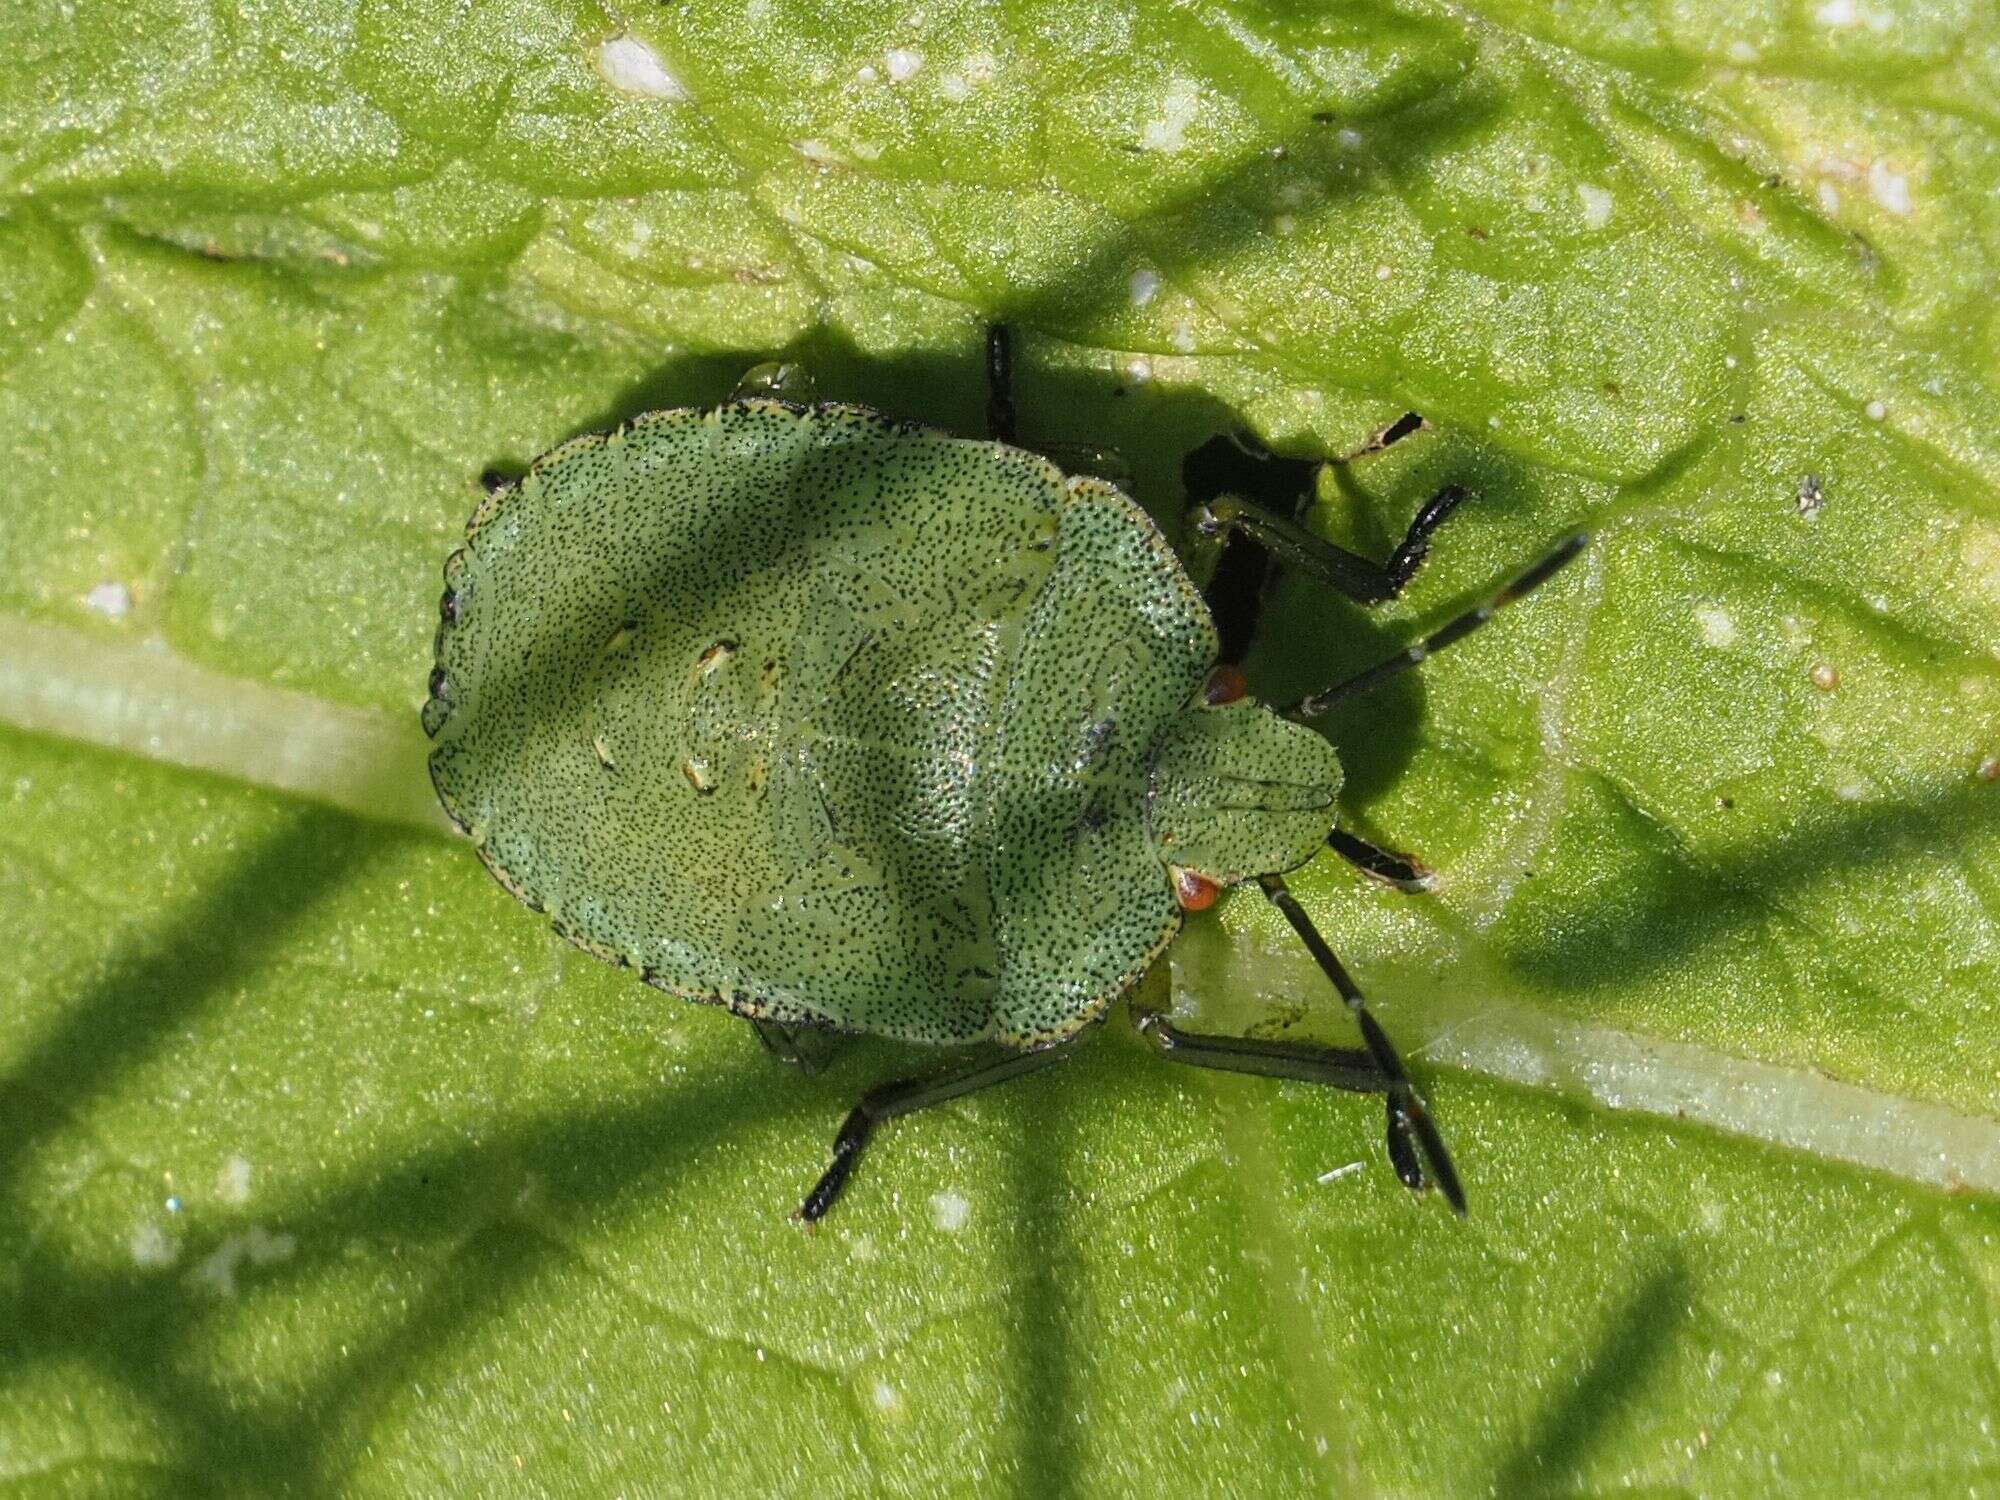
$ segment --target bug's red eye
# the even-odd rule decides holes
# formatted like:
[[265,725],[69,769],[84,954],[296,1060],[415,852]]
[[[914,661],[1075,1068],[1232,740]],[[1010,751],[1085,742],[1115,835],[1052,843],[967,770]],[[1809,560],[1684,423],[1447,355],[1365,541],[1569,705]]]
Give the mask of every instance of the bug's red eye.
[[1235,702],[1247,695],[1247,682],[1239,667],[1225,663],[1214,668],[1209,675],[1203,693],[1205,703],[1214,706]]
[[1220,893],[1221,886],[1208,878],[1190,870],[1175,867],[1173,874],[1175,897],[1181,908],[1190,911],[1202,911],[1213,905]]

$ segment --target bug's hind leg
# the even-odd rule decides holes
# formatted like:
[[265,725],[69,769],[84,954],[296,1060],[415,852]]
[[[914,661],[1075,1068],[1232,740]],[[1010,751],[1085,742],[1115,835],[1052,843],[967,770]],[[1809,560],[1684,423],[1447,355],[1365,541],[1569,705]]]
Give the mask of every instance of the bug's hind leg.
[[831,1163],[794,1216],[810,1225],[820,1219],[838,1198],[877,1124],[897,1116],[927,1108],[1065,1061],[1074,1043],[1064,1043],[1027,1052],[1012,1053],[938,1077],[903,1079],[871,1089],[847,1117],[835,1139]]
[[1381,847],[1337,827],[1328,836],[1327,843],[1331,849],[1363,872],[1407,892],[1418,893],[1430,890],[1434,883],[1434,873],[1409,855]]
[[792,1067],[809,1076],[822,1071],[838,1049],[838,1041],[834,1034],[807,1027],[788,1027],[775,1022],[749,1018],[749,1024],[768,1053],[778,1061]]

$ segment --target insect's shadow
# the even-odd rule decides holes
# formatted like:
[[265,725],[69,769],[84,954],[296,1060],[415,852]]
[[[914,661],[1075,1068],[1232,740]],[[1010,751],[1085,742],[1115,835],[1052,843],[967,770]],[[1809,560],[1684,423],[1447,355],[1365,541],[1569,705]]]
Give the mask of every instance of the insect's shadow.
[[1607,1322],[1558,1397],[1552,1398],[1514,1451],[1502,1463],[1493,1486],[1493,1494],[1526,1497],[1581,1493],[1577,1475],[1594,1445],[1642,1402],[1649,1379],[1666,1361],[1675,1340],[1692,1318],[1695,1287],[1679,1248],[1669,1244],[1664,1259],[1641,1282]]
[[[1015,398],[1022,416],[1018,442],[1047,452],[1067,467],[1100,460],[1184,552],[1189,546],[1182,462],[1199,448],[1229,450],[1228,438],[1251,431],[1243,413],[1199,389],[1131,379],[1118,370],[1081,367],[1074,361],[1044,362],[1045,342],[1024,336],[1016,356]],[[1251,645],[1244,663],[1253,692],[1273,702],[1292,701],[1380,660],[1407,643],[1416,627],[1408,619],[1389,621],[1314,581],[1272,567],[1250,598],[1229,601],[1238,617],[1221,619],[1225,643],[1237,634]],[[969,327],[962,348],[882,355],[865,352],[843,335],[822,330],[777,353],[810,371],[818,400],[858,402],[965,435],[982,433],[986,395],[980,328]],[[1507,512],[1524,504],[1531,484],[1520,461],[1485,445],[1441,444],[1425,430],[1405,441],[1412,447],[1436,446],[1436,461],[1412,465],[1410,482],[1369,488],[1373,454],[1295,453],[1291,457],[1320,462],[1319,492],[1345,495],[1359,526],[1355,544],[1377,559],[1387,558],[1415,509],[1445,482],[1472,486],[1481,510]],[[1420,742],[1425,692],[1421,673],[1395,678],[1360,704],[1331,713],[1316,726],[1340,749],[1348,778],[1343,799],[1351,816],[1393,784]],[[673,405],[709,405],[727,397],[742,374],[771,350],[666,361],[568,435],[611,429],[645,412]],[[1314,482],[1308,475],[1294,494],[1270,499],[1300,512],[1314,503]],[[1473,597],[1427,597],[1425,617],[1444,619]],[[490,472],[512,476],[526,467],[512,458],[495,458]],[[1258,462],[1245,453],[1240,461],[1246,481]],[[1448,551],[1454,540],[1448,525],[1435,548]]]

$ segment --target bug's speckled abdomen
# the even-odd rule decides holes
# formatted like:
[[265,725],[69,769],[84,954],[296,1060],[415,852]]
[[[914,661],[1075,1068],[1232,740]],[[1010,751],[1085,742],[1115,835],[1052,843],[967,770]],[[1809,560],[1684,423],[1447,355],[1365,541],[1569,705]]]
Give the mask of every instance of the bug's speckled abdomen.
[[1163,724],[1195,694],[1215,650],[1206,611],[1150,522],[1119,493],[1014,449],[890,422],[865,409],[740,402],[712,411],[657,412],[620,433],[577,440],[540,460],[519,488],[483,505],[446,575],[455,602],[439,642],[440,683],[426,714],[439,793],[502,880],[591,952],[638,967],[662,987],[755,1014],[938,1042],[1040,1039],[1073,1031],[1133,980],[1176,927],[1176,908],[1142,818],[1148,757]]

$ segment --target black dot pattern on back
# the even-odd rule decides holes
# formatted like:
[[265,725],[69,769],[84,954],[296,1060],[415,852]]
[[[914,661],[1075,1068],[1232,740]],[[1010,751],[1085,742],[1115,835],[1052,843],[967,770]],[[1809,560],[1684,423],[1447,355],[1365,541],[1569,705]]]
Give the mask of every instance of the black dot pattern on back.
[[1165,723],[1194,697],[1214,657],[1214,632],[1199,598],[1151,521],[1114,488],[1062,474],[1025,451],[894,422],[864,408],[756,401],[649,414],[622,430],[566,443],[479,507],[450,562],[426,723],[438,795],[501,882],[575,943],[671,992],[755,1016],[939,1043],[1044,1041],[1076,1030],[1133,981],[1176,929],[1179,915],[1145,825],[1146,770]]

